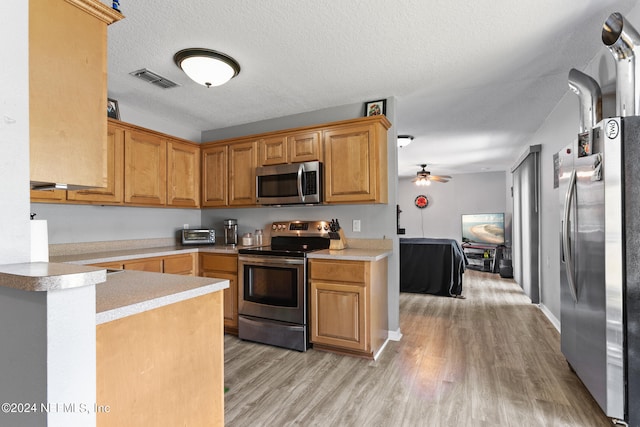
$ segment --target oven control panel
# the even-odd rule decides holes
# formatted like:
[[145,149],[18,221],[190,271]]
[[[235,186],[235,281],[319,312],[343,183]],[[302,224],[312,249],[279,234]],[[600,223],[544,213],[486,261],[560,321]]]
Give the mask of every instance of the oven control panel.
[[271,236],[306,236],[327,237],[330,229],[330,223],[327,221],[304,221],[297,220],[293,221],[277,221],[272,223],[271,230]]

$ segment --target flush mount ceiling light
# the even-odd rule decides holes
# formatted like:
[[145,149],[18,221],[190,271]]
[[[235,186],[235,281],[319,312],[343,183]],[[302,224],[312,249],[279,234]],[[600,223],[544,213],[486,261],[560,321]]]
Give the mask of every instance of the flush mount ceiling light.
[[412,180],[416,185],[421,186],[431,185],[431,181],[441,182],[445,183],[449,181],[452,177],[447,175],[431,175],[430,171],[426,171],[425,169],[427,165],[425,164],[418,165],[423,169],[416,173],[417,177]]
[[189,77],[197,83],[207,87],[216,86],[220,86],[239,74],[240,70],[240,65],[231,57],[223,53],[208,49],[200,48],[190,48],[181,50],[174,55],[174,61],[178,67],[182,69]]
[[409,135],[398,135],[397,140],[397,144],[398,148],[401,148],[406,146],[410,144],[414,138],[413,136]]

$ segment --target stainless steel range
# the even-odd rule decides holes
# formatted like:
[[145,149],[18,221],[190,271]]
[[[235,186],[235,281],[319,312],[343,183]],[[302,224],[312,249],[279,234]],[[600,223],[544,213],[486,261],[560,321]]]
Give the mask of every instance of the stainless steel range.
[[271,225],[271,245],[257,248],[240,249],[238,261],[239,305],[239,337],[243,339],[303,351],[309,349],[308,310],[307,255],[311,251],[329,248],[329,221],[278,221]]

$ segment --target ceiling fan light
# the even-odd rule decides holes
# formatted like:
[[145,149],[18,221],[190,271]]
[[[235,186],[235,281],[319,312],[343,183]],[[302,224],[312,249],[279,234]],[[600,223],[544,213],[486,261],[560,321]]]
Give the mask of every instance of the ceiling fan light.
[[397,140],[397,145],[399,149],[408,145],[413,141],[414,137],[410,135],[398,135]]
[[178,52],[174,55],[174,61],[178,67],[182,69],[193,81],[206,87],[219,86],[227,82],[240,73],[240,66],[234,59],[227,55],[213,50],[197,48],[195,49],[185,49]]

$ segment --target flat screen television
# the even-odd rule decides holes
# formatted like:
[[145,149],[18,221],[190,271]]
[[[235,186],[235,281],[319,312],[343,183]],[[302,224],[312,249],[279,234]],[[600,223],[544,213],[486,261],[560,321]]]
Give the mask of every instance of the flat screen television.
[[504,213],[485,213],[483,214],[462,214],[462,239],[463,243],[491,244],[492,245],[504,245],[505,241]]

